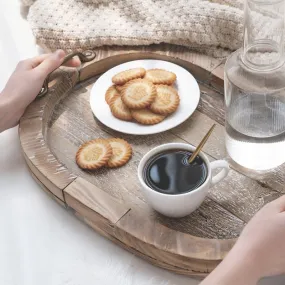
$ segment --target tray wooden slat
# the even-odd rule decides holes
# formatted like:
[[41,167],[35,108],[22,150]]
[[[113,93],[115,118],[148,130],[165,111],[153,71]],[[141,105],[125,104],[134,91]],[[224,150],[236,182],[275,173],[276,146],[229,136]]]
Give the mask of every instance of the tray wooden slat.
[[[67,204],[71,206],[75,210],[77,210],[76,203],[79,202],[84,205],[88,208],[93,212],[95,212],[111,222],[112,224],[116,224],[131,208],[126,205],[118,202],[118,200],[109,195],[94,185],[79,177],[65,189],[65,200]],[[73,198],[74,202],[71,202]]]

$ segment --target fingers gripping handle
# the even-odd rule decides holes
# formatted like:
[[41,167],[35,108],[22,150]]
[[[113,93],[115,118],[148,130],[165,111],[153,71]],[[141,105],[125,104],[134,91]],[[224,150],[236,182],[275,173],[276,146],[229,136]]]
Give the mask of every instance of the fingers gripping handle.
[[[67,55],[64,59],[61,65],[63,65],[64,64],[75,56],[78,56],[81,62],[88,62],[92,60],[96,57],[96,53],[95,52],[90,50],[87,50],[83,52],[75,52]],[[47,94],[48,92],[48,86],[50,73],[45,80],[43,86],[41,90],[37,96],[39,98]]]
[[221,168],[221,171],[217,174],[214,176],[212,176],[212,182],[211,180],[212,185],[214,185],[218,183],[225,178],[228,174],[230,169],[229,166],[228,162],[227,162],[224,160],[218,160],[210,163],[210,165],[212,172],[216,169]]

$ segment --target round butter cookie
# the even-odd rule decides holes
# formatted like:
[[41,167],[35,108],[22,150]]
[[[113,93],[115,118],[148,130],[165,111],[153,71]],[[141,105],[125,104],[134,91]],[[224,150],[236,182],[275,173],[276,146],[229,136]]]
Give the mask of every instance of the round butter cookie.
[[124,71],[123,71],[117,74],[112,77],[112,82],[117,85],[122,85],[133,79],[145,77],[146,71],[144,68],[133,68],[135,69],[131,69]]
[[121,93],[124,87],[124,85],[115,85],[116,90],[120,93]]
[[113,84],[112,86],[110,86],[107,90],[105,94],[105,101],[106,101],[109,106],[111,101],[115,96],[120,96],[119,92],[117,90]]
[[144,125],[153,125],[159,123],[164,120],[164,118],[167,116],[156,114],[152,112],[148,109],[142,109],[140,110],[132,110],[131,113],[133,118],[138,122]]
[[164,85],[156,85],[157,95],[153,103],[151,105],[149,109],[155,113],[163,115],[167,115],[172,113],[176,111],[179,105],[180,100],[179,96],[177,92],[172,86]]
[[127,83],[121,93],[122,99],[125,104],[131,109],[142,109],[148,106],[155,100],[156,94],[156,89],[154,85],[150,82],[144,79],[137,79],[131,81]]
[[113,153],[107,164],[107,166],[111,168],[118,167],[125,165],[130,159],[132,155],[132,149],[129,143],[122,139],[116,138],[110,138],[112,139],[108,139],[108,141],[110,144],[112,148],[112,153]]
[[124,103],[121,98],[121,96],[116,96],[111,100],[110,105],[110,109],[112,113],[116,118],[126,121],[130,121],[132,120],[132,116],[130,111],[129,109]]
[[79,167],[83,169],[93,170],[96,169],[100,168],[108,163],[108,162],[112,155],[112,148],[108,141],[103,139],[97,139],[86,142],[82,145],[79,149],[76,154],[76,162]]
[[148,69],[144,78],[150,81],[154,84],[161,84],[172,85],[176,80],[176,74],[172,72],[161,69],[150,69],[149,71]]

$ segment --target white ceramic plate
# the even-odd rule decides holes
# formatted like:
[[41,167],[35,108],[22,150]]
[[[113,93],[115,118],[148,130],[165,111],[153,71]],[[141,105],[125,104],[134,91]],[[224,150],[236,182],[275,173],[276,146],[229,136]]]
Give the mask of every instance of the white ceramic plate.
[[[96,118],[103,124],[112,129],[123,133],[137,135],[145,135],[159,133],[173,128],[184,122],[186,120],[191,116],[197,107],[200,97],[200,91],[196,80],[187,70],[175,64],[169,62],[158,60],[136,60],[119,65],[105,72],[96,82],[92,88],[90,98],[90,102],[91,108]],[[119,72],[136,67],[142,67],[146,69],[160,68],[174,72],[177,76],[175,87],[178,91],[180,98],[180,104],[177,111],[158,124],[154,125],[141,125],[135,122],[128,122],[120,120],[114,117],[111,112],[108,105],[105,101],[105,92],[112,84],[111,78]]]

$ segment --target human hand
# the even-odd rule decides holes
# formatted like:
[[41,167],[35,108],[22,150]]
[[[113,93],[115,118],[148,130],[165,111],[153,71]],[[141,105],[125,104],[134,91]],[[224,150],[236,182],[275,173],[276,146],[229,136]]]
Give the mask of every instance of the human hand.
[[244,256],[250,260],[251,260],[253,266],[258,267],[259,278],[267,276],[277,275],[285,273],[285,196],[282,197],[264,206],[253,218],[245,228],[240,237],[235,247],[235,252],[244,252]]
[[[19,62],[17,66],[0,95],[0,132],[17,125],[27,106],[34,100],[41,89],[44,81],[48,74],[60,66],[63,61],[65,54],[61,49],[52,54],[45,54],[37,56],[36,57]],[[75,67],[80,65],[80,59],[74,58],[67,63],[68,66]]]
[[201,285],[224,285],[229,284],[233,285],[242,284],[248,284],[246,285],[256,284],[262,277],[282,274],[285,273],[285,196],[284,196],[268,204],[261,209],[246,226],[236,244],[221,264],[203,281]]

